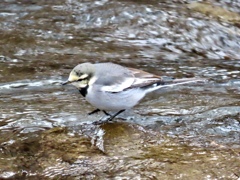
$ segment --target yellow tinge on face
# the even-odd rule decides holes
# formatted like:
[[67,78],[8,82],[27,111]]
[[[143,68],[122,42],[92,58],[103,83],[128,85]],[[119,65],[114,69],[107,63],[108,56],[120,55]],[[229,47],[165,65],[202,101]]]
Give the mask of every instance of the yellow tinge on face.
[[69,76],[68,81],[73,82],[77,81],[81,78],[79,77],[78,77],[76,73],[73,71],[72,70]]
[[85,88],[88,84],[88,79],[86,79],[88,76],[88,74],[84,74],[79,77],[74,71],[72,71],[69,76],[68,81],[73,83],[71,84],[75,86],[78,88]]

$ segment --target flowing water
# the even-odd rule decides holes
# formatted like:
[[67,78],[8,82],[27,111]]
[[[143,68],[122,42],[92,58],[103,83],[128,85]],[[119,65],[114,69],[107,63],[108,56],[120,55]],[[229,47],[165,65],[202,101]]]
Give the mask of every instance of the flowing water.
[[[30,1],[2,0],[0,4],[0,179],[194,179],[240,179],[240,14],[240,1],[209,1],[209,3],[197,3],[193,1],[123,0],[101,0],[97,1],[89,0]],[[84,100],[73,86],[60,86],[66,80],[71,69],[78,64],[85,62],[112,62],[146,71],[163,76],[169,76],[177,78],[194,77],[204,78],[209,81],[170,88],[164,88],[149,95],[137,106],[122,115],[113,122],[100,125],[91,124],[105,115],[103,114],[86,115],[95,108]]]

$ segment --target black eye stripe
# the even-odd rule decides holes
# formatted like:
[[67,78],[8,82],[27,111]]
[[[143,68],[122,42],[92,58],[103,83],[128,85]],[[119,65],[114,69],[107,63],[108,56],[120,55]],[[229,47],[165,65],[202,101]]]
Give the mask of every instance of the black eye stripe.
[[81,81],[89,79],[88,78],[87,76],[86,78],[80,79],[76,80],[78,81]]

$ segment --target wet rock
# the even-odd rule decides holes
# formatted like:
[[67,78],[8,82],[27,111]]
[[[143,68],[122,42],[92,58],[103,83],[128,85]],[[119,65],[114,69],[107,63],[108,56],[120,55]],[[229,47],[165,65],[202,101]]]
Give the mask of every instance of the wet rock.
[[188,7],[192,10],[197,11],[208,16],[210,16],[217,19],[220,19],[221,21],[233,23],[240,23],[240,15],[238,13],[227,10],[222,7],[214,5],[209,3],[193,2],[188,5]]
[[[1,177],[18,178],[28,177],[29,178],[40,178],[49,179],[53,178],[68,179],[75,179],[84,178],[95,179],[100,177],[106,179],[117,178],[151,178],[155,179],[162,178],[171,178],[184,177],[188,179],[199,177],[204,178],[210,177],[213,178],[225,177],[230,178],[237,178],[239,174],[239,157],[234,156],[239,153],[239,149],[231,149],[214,145],[208,148],[187,145],[186,142],[162,136],[158,133],[148,130],[141,126],[127,123],[107,123],[100,126],[86,125],[69,128],[54,128],[40,133],[28,134],[10,144],[7,144],[2,148],[7,156],[11,157],[8,161],[9,166],[1,165]],[[90,141],[99,129],[103,130],[102,139],[98,137],[103,142],[105,153]],[[14,168],[10,165],[14,162]],[[91,132],[93,136],[90,136]]]

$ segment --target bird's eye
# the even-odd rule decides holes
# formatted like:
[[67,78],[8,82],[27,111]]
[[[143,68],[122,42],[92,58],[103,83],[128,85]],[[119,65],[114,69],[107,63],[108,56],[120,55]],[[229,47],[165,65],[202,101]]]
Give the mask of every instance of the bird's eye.
[[83,81],[88,79],[88,77],[81,77],[76,81],[80,82],[78,81]]

